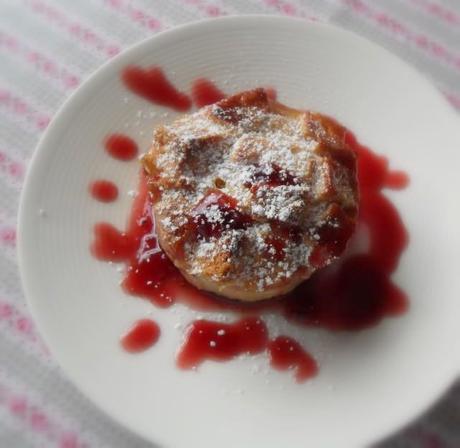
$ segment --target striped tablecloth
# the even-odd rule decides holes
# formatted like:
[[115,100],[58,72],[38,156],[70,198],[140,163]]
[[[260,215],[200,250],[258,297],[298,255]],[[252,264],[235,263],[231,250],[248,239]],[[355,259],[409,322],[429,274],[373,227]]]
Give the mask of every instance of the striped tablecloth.
[[[19,278],[15,245],[18,202],[26,167],[39,138],[60,105],[95,69],[127,47],[160,31],[188,21],[223,15],[261,13],[285,15],[330,22],[354,31],[386,47],[419,69],[439,88],[454,107],[460,110],[460,0],[187,0],[0,0],[0,448],[44,447],[76,448],[81,447],[147,447],[152,445],[123,429],[89,403],[60,372],[37,333],[25,304]],[[383,443],[381,447],[424,447],[429,448],[460,447],[460,385],[451,390],[437,406],[410,427]]]

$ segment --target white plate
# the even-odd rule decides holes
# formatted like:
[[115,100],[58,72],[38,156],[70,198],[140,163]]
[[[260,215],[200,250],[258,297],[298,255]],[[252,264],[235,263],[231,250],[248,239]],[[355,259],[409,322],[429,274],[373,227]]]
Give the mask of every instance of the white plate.
[[[460,132],[458,119],[436,90],[411,68],[381,48],[351,33],[326,25],[282,18],[251,16],[227,18],[188,25],[157,35],[117,57],[99,70],[67,102],[49,128],[34,157],[23,194],[20,215],[19,250],[23,282],[30,306],[50,349],[65,371],[87,396],[118,421],[162,446],[181,447],[356,447],[380,439],[418,415],[442,393],[458,374],[460,329],[460,293],[458,269],[459,229],[458,175]],[[283,330],[297,335],[321,363],[319,377],[300,386],[288,374],[271,371],[255,374],[253,363],[267,363],[262,355],[256,360],[240,359],[226,364],[204,363],[197,373],[176,370],[172,356],[182,334],[173,328],[176,321],[189,322],[193,313],[179,306],[166,310],[155,309],[148,302],[125,296],[118,285],[120,275],[113,266],[96,261],[89,253],[93,223],[107,219],[122,228],[132,200],[124,193],[136,186],[138,163],[123,164],[107,157],[101,143],[106,134],[118,129],[135,137],[143,149],[147,148],[152,125],[174,116],[162,117],[166,109],[155,107],[124,90],[118,74],[125,65],[132,64],[162,66],[180,90],[189,90],[190,80],[206,75],[229,93],[258,85],[276,85],[281,101],[295,107],[310,108],[332,115],[355,131],[360,140],[391,159],[394,168],[410,172],[410,189],[389,194],[399,208],[412,238],[395,278],[410,297],[411,310],[401,318],[387,319],[372,329],[354,333],[333,333],[318,329],[299,329],[287,325]],[[164,331],[156,347],[136,357],[119,349],[118,337],[134,320],[152,311]],[[87,193],[87,183],[100,176],[117,181],[123,197],[109,206],[93,201]],[[138,111],[146,112],[147,119],[136,116]]]

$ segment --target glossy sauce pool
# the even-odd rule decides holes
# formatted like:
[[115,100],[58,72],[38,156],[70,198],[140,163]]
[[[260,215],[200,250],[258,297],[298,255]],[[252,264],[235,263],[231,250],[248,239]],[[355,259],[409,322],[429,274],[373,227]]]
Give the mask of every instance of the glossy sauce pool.
[[[358,177],[360,196],[359,228],[366,228],[369,235],[367,250],[344,257],[329,267],[319,271],[284,298],[251,305],[232,302],[198,290],[186,281],[158,245],[150,200],[145,178],[141,172],[138,194],[134,201],[126,230],[121,231],[107,223],[97,223],[94,228],[94,240],[90,250],[98,260],[126,263],[126,271],[121,285],[128,294],[145,298],[158,307],[166,308],[180,302],[195,310],[240,313],[241,319],[231,324],[200,320],[190,322],[184,333],[184,339],[176,358],[177,365],[184,369],[194,368],[204,361],[226,361],[238,355],[266,353],[273,368],[280,370],[292,369],[298,382],[302,382],[316,375],[318,369],[315,360],[297,341],[282,334],[271,341],[268,329],[259,314],[261,311],[280,314],[298,325],[322,327],[336,331],[356,331],[375,325],[385,317],[400,315],[406,311],[408,304],[407,295],[390,279],[408,242],[408,234],[396,208],[383,193],[384,188],[401,189],[408,185],[408,177],[403,171],[390,171],[388,160],[360,144],[350,131],[346,138],[358,157]],[[220,100],[224,95],[211,81],[201,78],[192,83],[191,96],[176,89],[158,66],[149,68],[129,67],[122,72],[122,80],[130,91],[155,104],[167,106],[180,111],[188,110],[194,102],[198,107]],[[133,157],[120,157],[120,151],[107,148],[107,141],[112,149],[120,141],[127,147],[138,147],[119,133],[115,140],[106,139],[107,154],[120,160],[129,160]],[[238,211],[232,208],[231,199],[217,193],[212,199],[232,217]],[[198,231],[206,235],[219,230],[198,218],[195,223]],[[238,222],[245,226],[245,216],[238,216]],[[268,182],[280,182],[275,175]]]

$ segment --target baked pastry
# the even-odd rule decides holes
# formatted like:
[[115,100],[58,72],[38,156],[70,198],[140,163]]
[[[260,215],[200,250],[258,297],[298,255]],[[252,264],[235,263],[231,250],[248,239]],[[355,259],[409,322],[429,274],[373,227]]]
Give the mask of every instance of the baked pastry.
[[315,271],[327,265],[342,253],[354,229],[358,207],[355,154],[344,142],[345,129],[329,118],[316,113],[292,109],[269,99],[264,89],[256,89],[234,95],[155,129],[151,149],[142,159],[152,197],[156,228],[161,247],[189,282],[201,289],[234,299],[254,301],[286,294]]

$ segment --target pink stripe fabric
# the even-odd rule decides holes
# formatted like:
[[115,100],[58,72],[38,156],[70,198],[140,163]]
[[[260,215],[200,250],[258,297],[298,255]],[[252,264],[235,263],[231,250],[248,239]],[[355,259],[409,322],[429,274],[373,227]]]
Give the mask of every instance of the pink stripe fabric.
[[[74,89],[102,63],[122,51],[125,47],[166,28],[192,20],[242,13],[269,13],[330,22],[357,32],[397,53],[429,76],[453,107],[460,111],[460,0],[395,0],[378,2],[370,0],[107,0],[92,1],[58,0],[7,0],[0,3],[0,447],[11,447],[11,432],[21,428],[17,447],[98,448],[148,447],[145,442],[112,422],[77,393],[57,367],[42,341],[26,308],[17,270],[15,227],[20,189],[24,179],[26,163],[57,108]],[[456,385],[437,407],[417,422],[379,445],[380,448],[455,448],[460,446],[460,385]],[[23,88],[28,82],[41,88],[35,96]],[[36,77],[40,77],[40,83],[33,84]],[[8,72],[10,66],[14,68],[14,74]]]
[[312,20],[317,20],[317,17],[308,13],[302,8],[292,2],[281,0],[263,0],[263,3],[267,6],[271,8],[275,8],[280,14],[287,16],[298,17],[307,19]]
[[182,0],[185,4],[193,6],[197,10],[206,17],[217,17],[228,14],[223,7],[215,2],[206,1],[202,0]]
[[25,0],[25,4],[35,13],[51,24],[63,30],[69,35],[84,44],[93,48],[107,56],[111,57],[120,52],[120,46],[114,43],[108,41],[93,29],[86,26],[71,17],[61,10],[46,2],[41,0]]
[[2,226],[0,222],[0,243],[6,246],[9,246],[14,247],[16,244],[16,231],[15,227],[6,226]]
[[25,171],[25,164],[21,161],[14,160],[7,152],[0,149],[0,173],[7,176],[15,181],[22,181]]
[[125,0],[105,0],[106,5],[108,5],[112,9],[118,12],[124,16],[129,20],[137,25],[138,25],[151,31],[157,31],[161,30],[164,26],[159,18],[154,16],[147,11],[133,5],[132,3]]
[[34,399],[26,392],[18,390],[14,386],[8,385],[4,382],[0,374],[0,407],[4,409],[9,415],[13,419],[20,423],[23,431],[28,431],[34,435],[38,446],[39,443],[44,444],[48,447],[65,448],[89,448],[88,444],[82,440],[78,433],[74,430],[67,428],[52,415],[48,412],[46,408],[36,403]]
[[65,89],[72,89],[76,87],[80,81],[79,77],[71,72],[68,68],[64,67],[56,60],[35,50],[25,43],[20,41],[17,37],[12,36],[0,30],[0,51],[4,51],[13,57],[19,58],[34,69],[48,78],[59,81]]
[[460,95],[459,95],[452,93],[444,92],[445,95],[448,100],[455,108],[460,110]]
[[343,0],[343,3],[348,6],[356,13],[365,17],[395,36],[403,39],[415,46],[423,52],[440,61],[449,65],[460,72],[460,52],[448,48],[444,45],[428,35],[414,30],[409,26],[397,18],[372,7],[368,3],[361,0]]
[[27,99],[19,97],[14,93],[5,89],[0,88],[0,108],[4,110],[9,115],[18,117],[38,130],[43,131],[47,126],[51,120],[50,116],[37,110],[29,103]]
[[[49,352],[37,332],[33,321],[28,314],[20,310],[14,302],[5,300],[0,297],[0,324],[10,335],[24,344],[30,344],[38,350],[39,354],[47,357],[49,356]],[[11,237],[15,238],[15,233],[13,233]]]
[[439,3],[433,1],[423,0],[410,0],[413,4],[419,7],[424,10],[429,14],[447,24],[452,25],[456,27],[460,27],[460,14]]

